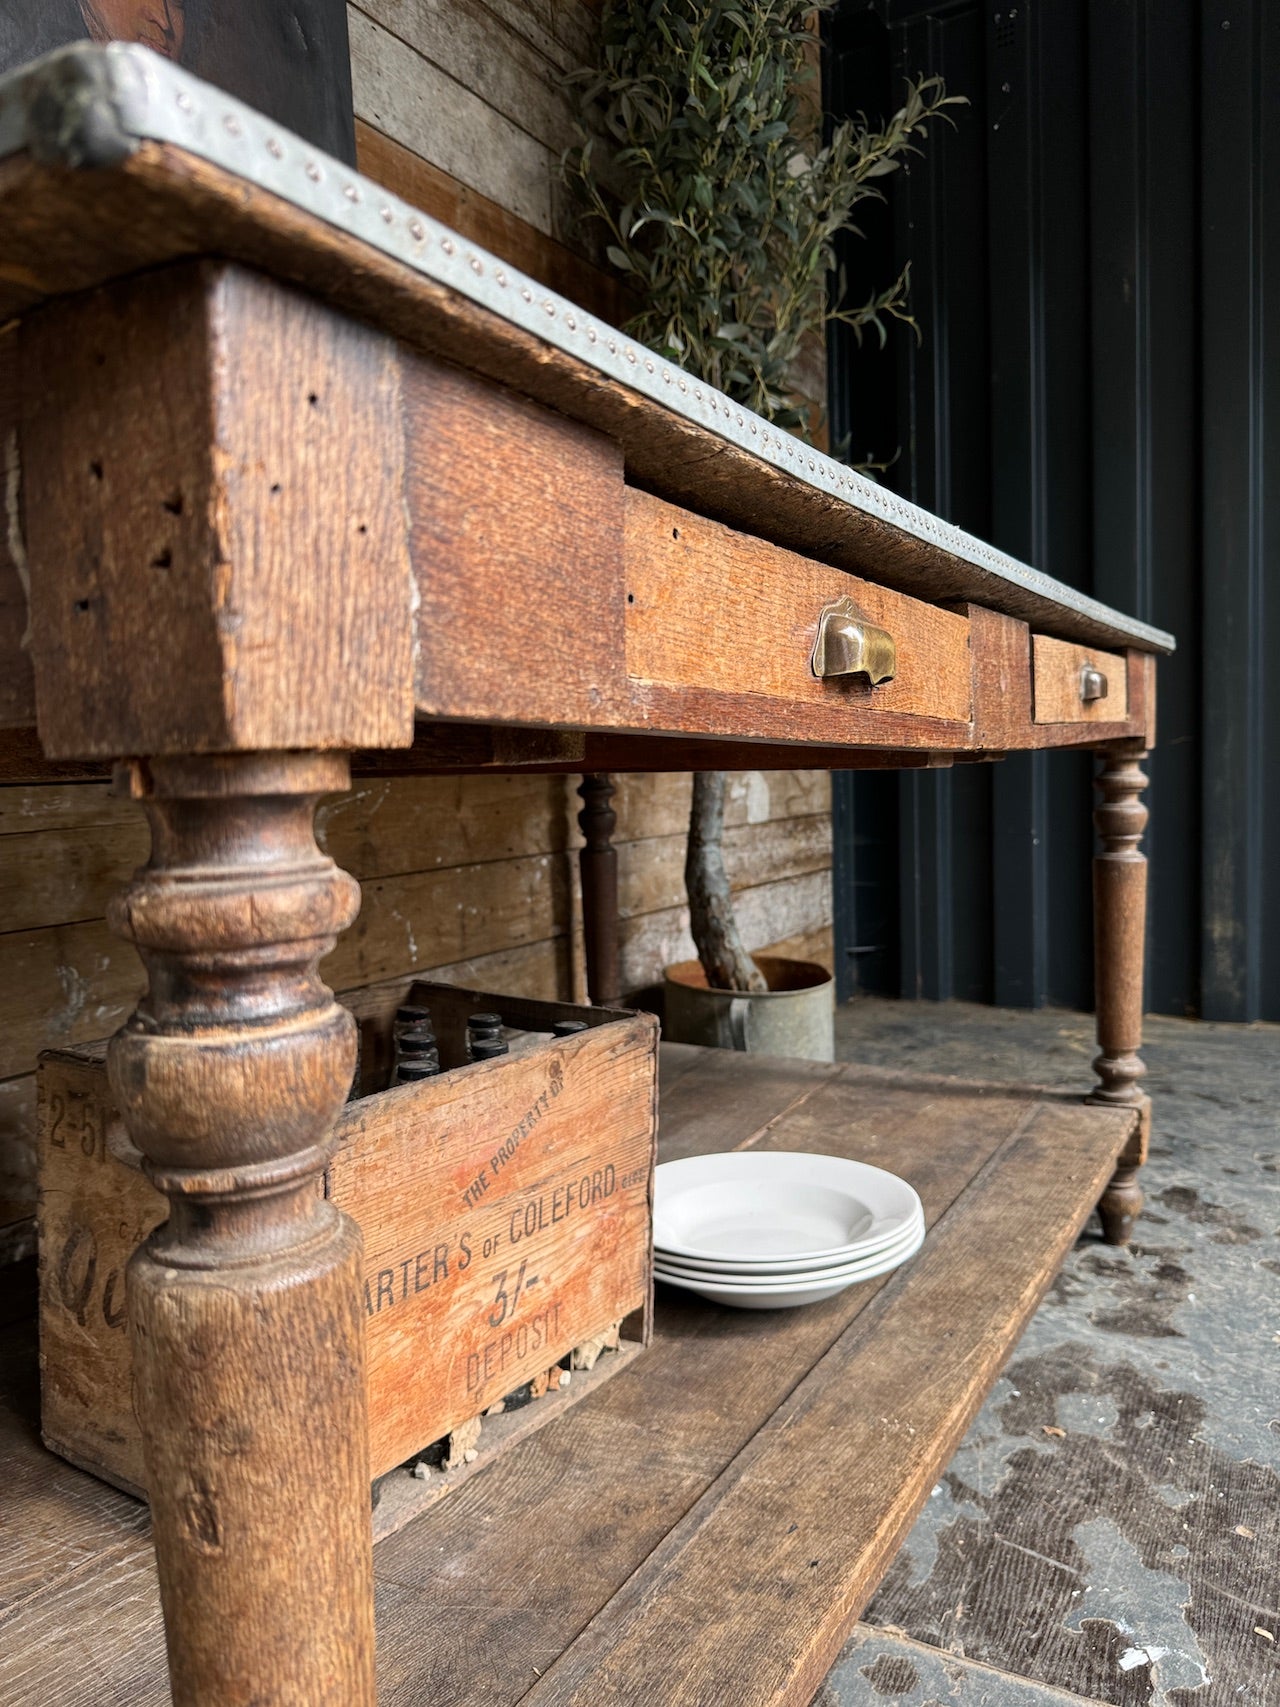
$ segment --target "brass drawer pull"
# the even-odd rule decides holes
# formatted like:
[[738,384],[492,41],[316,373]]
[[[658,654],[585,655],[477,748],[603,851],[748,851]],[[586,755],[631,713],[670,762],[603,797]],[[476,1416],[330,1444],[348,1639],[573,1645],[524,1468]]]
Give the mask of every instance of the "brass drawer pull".
[[1083,703],[1089,703],[1104,699],[1108,696],[1108,677],[1095,667],[1087,664],[1082,667],[1080,679],[1080,697]]
[[814,675],[821,679],[865,675],[872,687],[893,679],[896,672],[896,647],[893,638],[884,630],[870,623],[851,598],[845,596],[823,609],[820,614],[811,663]]

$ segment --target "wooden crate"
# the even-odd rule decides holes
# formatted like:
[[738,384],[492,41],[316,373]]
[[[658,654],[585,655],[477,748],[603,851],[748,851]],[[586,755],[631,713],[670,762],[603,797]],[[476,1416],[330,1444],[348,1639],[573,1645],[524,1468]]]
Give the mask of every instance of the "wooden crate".
[[[656,1120],[656,1022],[652,1016],[524,1000],[416,981],[343,997],[360,1022],[361,1056],[355,1095],[336,1122],[337,1145],[323,1187],[362,1227],[372,1476],[379,1476],[450,1435],[452,1471],[475,1465],[480,1447],[526,1434],[536,1419],[522,1411],[484,1424],[477,1441],[474,1420],[521,1386],[559,1393],[559,1363],[577,1351],[579,1393],[647,1342],[651,1309],[651,1199]],[[128,1256],[166,1214],[112,1103],[103,1044],[43,1054],[39,1070],[42,1429],[46,1443],[65,1458],[132,1492],[145,1493],[145,1471],[134,1408],[124,1289]],[[388,1089],[394,1010],[407,991],[430,1004],[446,1070],[437,1078]],[[463,1065],[466,1015],[481,1010],[497,1011],[518,1034],[507,1057]],[[584,1019],[590,1029],[560,1040],[548,1035],[555,1019]],[[601,1347],[620,1343],[624,1349],[602,1357],[596,1375],[584,1378]],[[405,1497],[396,1498],[393,1526],[404,1520]]]

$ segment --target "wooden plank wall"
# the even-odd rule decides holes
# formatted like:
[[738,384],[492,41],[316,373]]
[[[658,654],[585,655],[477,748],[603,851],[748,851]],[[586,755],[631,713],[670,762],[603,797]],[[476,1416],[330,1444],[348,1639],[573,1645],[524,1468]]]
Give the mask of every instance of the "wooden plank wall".
[[[590,261],[553,167],[571,136],[563,75],[590,47],[593,9],[579,0],[448,0],[367,0],[349,14],[360,168],[543,281],[615,320],[627,312],[616,283]],[[582,996],[583,982],[577,888],[576,778],[490,777],[364,780],[320,811],[321,834],[332,856],[363,884],[362,914],[324,969],[340,990],[419,969],[500,991],[556,998]],[[121,1023],[141,989],[141,970],[133,950],[113,937],[104,920],[106,898],[148,852],[141,812],[93,783],[0,790],[0,1261],[31,1250],[34,1189],[34,1065],[40,1048],[106,1036]],[[830,961],[830,785],[825,773],[737,774],[730,788],[726,855],[747,941]],[[683,900],[684,841],[690,786],[687,776],[620,777],[617,798],[624,985],[635,992],[657,984],[663,964],[693,955]]]

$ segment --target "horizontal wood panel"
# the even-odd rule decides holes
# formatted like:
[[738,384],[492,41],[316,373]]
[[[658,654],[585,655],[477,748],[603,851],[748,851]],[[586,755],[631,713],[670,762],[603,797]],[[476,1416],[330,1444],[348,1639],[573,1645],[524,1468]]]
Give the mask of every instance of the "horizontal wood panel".
[[[779,939],[817,931],[831,922],[832,911],[830,870],[825,870],[798,876],[779,883],[740,889],[735,896],[735,911],[744,941],[751,951],[761,950]],[[639,990],[660,980],[664,966],[694,957],[696,951],[689,932],[687,906],[683,905],[621,921],[620,955],[623,990]]]
[[553,231],[552,192],[554,157],[553,151],[361,11],[350,12],[353,98],[356,116],[389,135],[547,234]]
[[[793,817],[805,817],[831,811],[831,779],[826,771],[792,770],[730,772],[726,786],[725,827],[766,823]],[[691,803],[692,779],[685,773],[628,774],[614,779],[621,785],[612,803],[619,819],[614,841],[623,842],[687,832]]]
[[607,273],[558,241],[360,119],[355,125],[359,168],[367,176],[547,286],[614,325],[628,317],[634,307],[617,275]]
[[[1034,720],[1036,724],[1124,722],[1128,715],[1127,669],[1125,656],[1063,642],[1041,634],[1032,635]],[[1087,701],[1081,697],[1082,672],[1087,669],[1098,671],[1106,681],[1107,691],[1104,697]]]
[[[909,746],[911,718],[967,725],[972,713],[972,691],[967,619],[857,579],[675,507],[647,493],[628,489],[626,537],[626,650],[628,675],[637,683],[696,689],[710,703],[716,695],[757,696],[770,702],[778,733],[801,733],[813,740],[855,739],[854,730],[894,729]],[[816,679],[810,663],[821,610],[845,595],[853,598],[870,620],[890,632],[898,651],[895,679],[871,690],[862,682]]]
[[[783,819],[772,823],[725,828],[723,850],[731,890],[735,895],[750,888],[782,882],[804,875],[829,871],[831,864],[831,827],[829,814]],[[684,873],[688,835],[682,831],[673,835],[618,845],[619,912],[623,919],[687,904]]]
[[[575,139],[573,97],[560,68],[476,0],[450,0],[446,7],[427,0],[359,0],[349,13],[353,42],[360,39],[364,20],[371,20],[490,110],[559,158]],[[467,161],[472,170],[485,170],[504,135],[495,124],[491,132],[467,148]],[[417,152],[435,160],[445,139],[436,134]],[[420,82],[423,74],[415,69],[413,81]]]

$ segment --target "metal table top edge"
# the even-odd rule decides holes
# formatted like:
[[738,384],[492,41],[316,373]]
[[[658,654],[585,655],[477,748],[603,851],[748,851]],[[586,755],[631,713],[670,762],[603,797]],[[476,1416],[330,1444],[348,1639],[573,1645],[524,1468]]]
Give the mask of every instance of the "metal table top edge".
[[86,42],[64,47],[0,78],[0,159],[25,151],[45,163],[101,169],[119,164],[143,142],[168,143],[287,201],[562,351],[569,356],[825,494],[1115,633],[1118,639],[1157,653],[1174,651],[1173,635],[1124,615],[979,540],[779,429],[497,258],[266,117],[139,44]]

